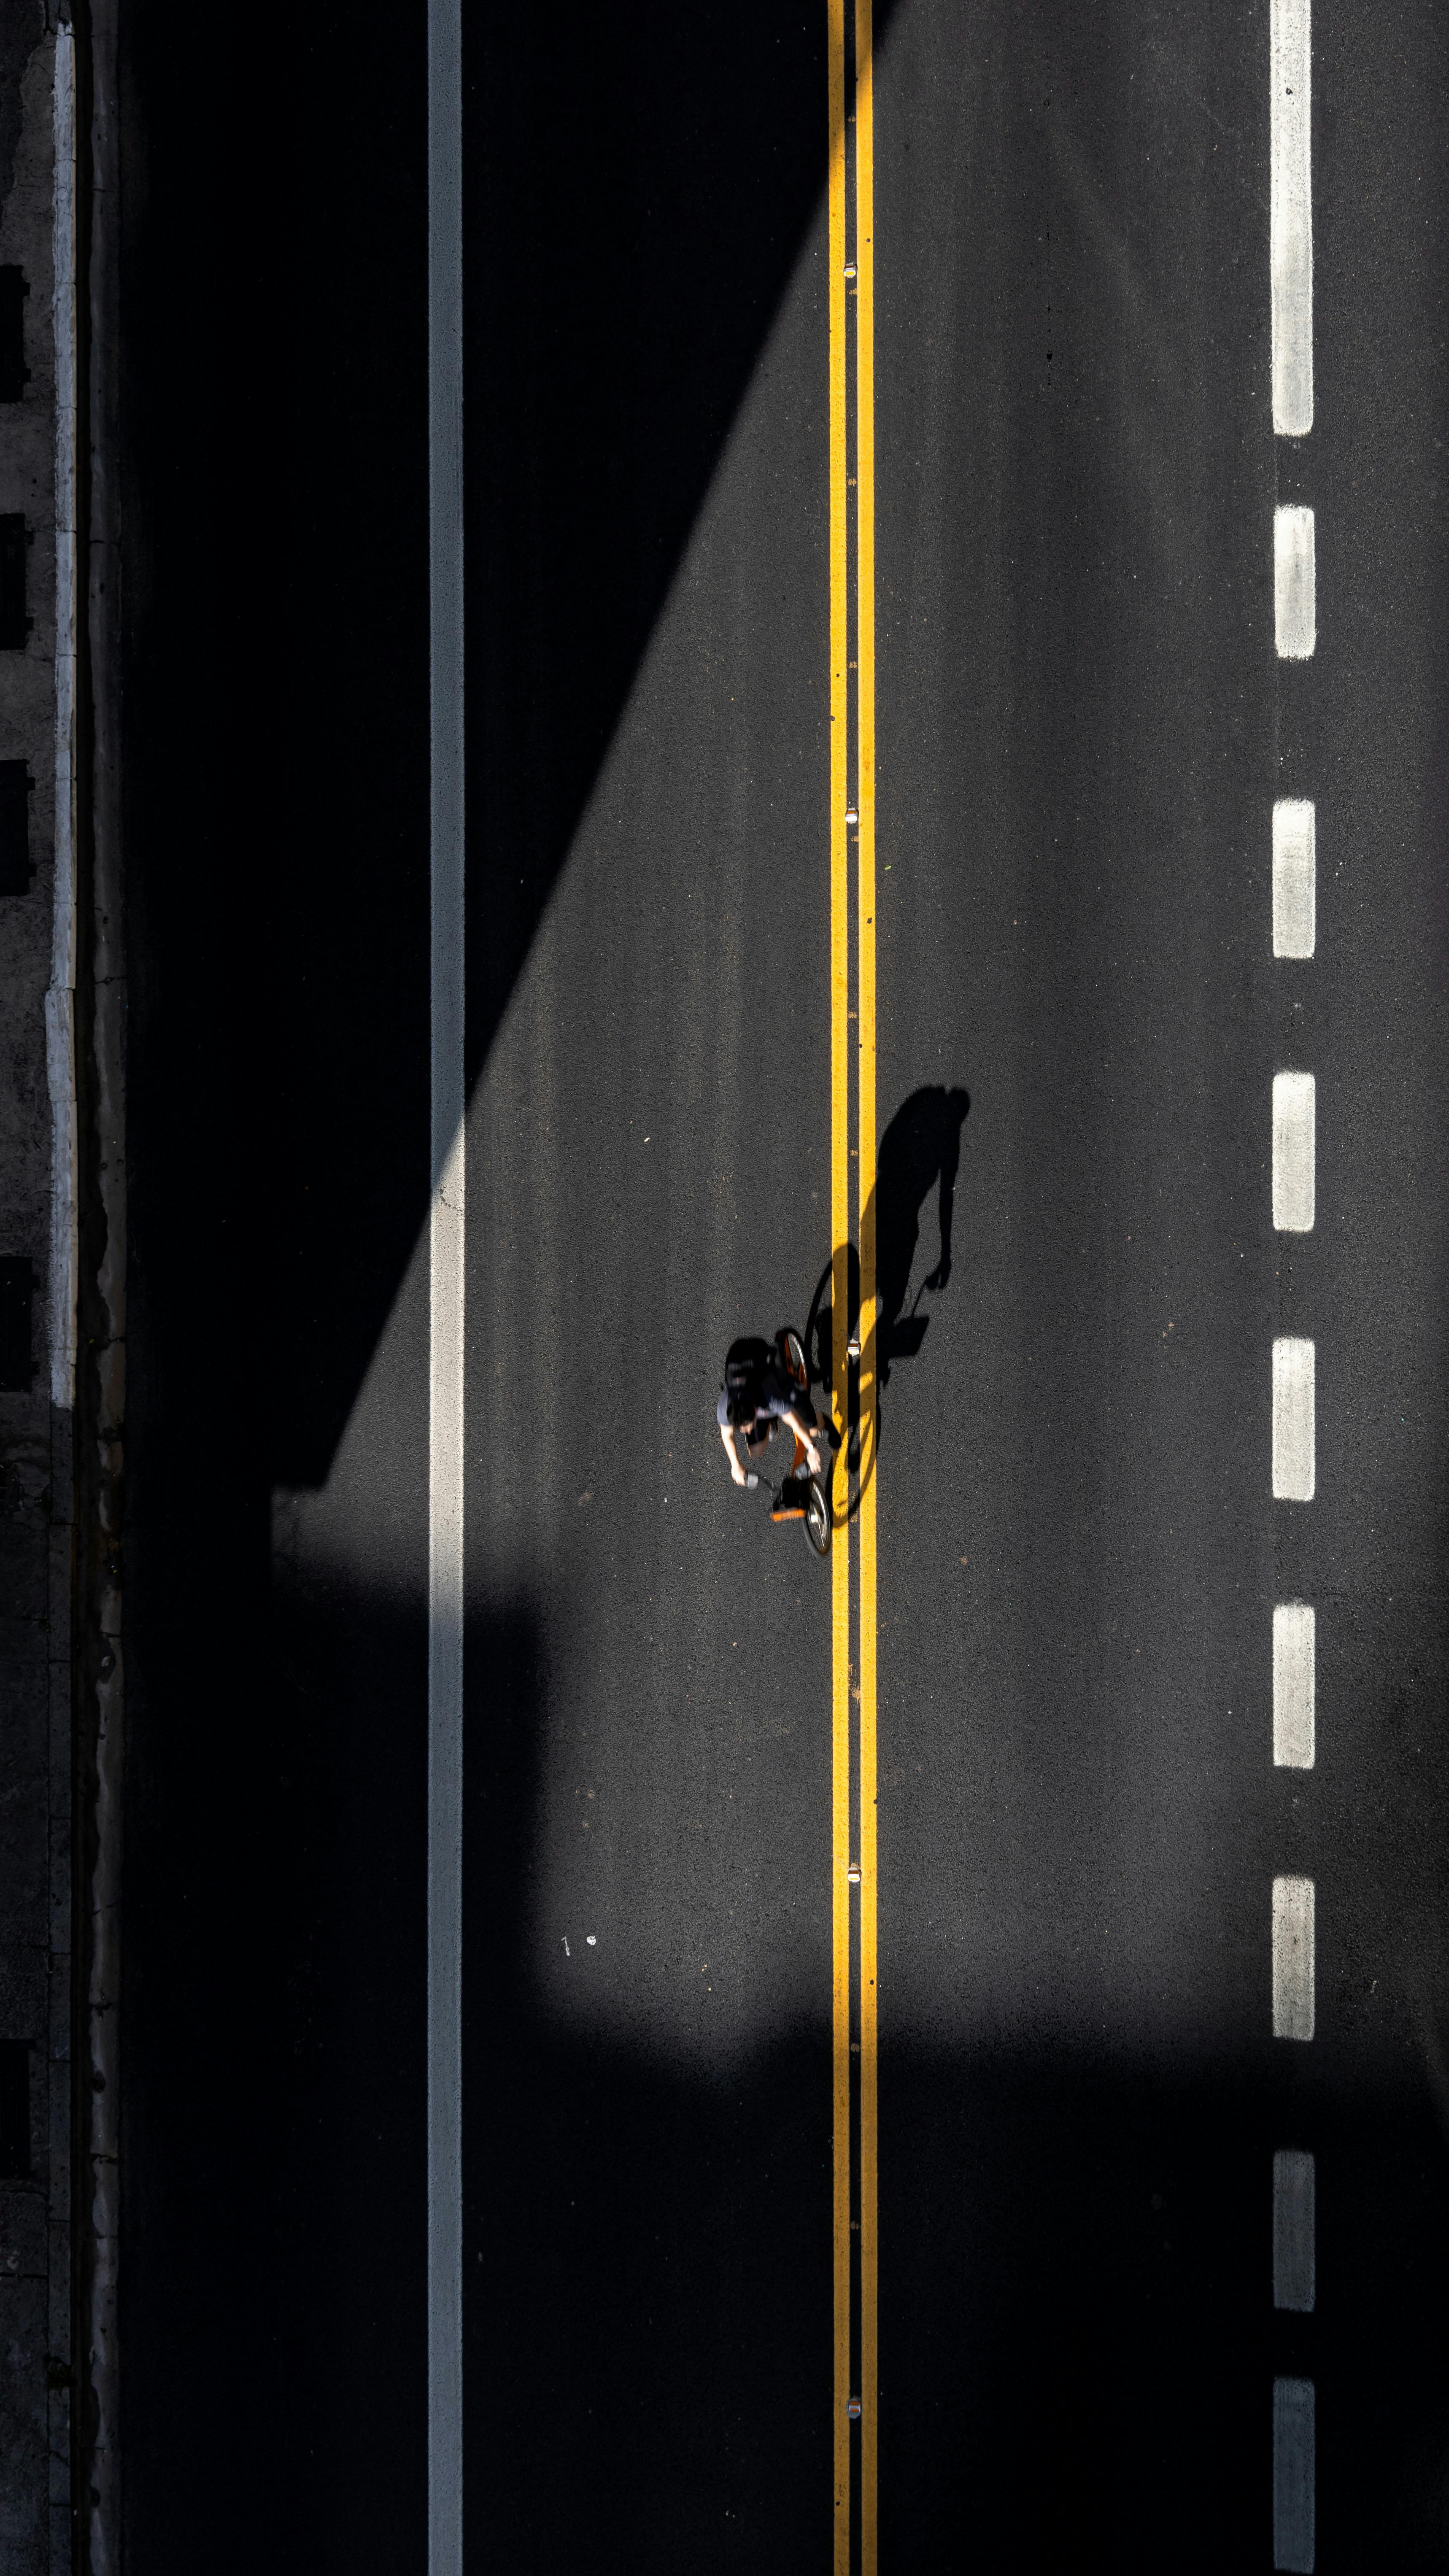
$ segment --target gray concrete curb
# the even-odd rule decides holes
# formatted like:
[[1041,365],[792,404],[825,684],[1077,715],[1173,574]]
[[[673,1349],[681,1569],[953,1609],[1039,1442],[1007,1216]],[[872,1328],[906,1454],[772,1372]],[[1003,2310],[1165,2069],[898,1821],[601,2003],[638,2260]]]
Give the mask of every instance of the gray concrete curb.
[[[8,1299],[0,1390],[0,2136],[0,2561],[12,2576],[70,2576],[74,2563],[74,1883],[72,1874],[74,1571],[73,1392],[75,1340],[76,590],[76,182],[73,31],[48,0],[0,0],[0,270],[5,280],[4,394],[0,398],[0,507],[10,534],[12,590],[0,675],[0,752],[6,783],[0,895],[0,999],[7,1043],[0,1078],[0,1244]],[[17,632],[13,542],[22,530]]]
[[121,2564],[118,2302],[120,2095],[119,2027],[124,1673],[121,1630],[125,1317],[125,1017],[120,804],[120,580],[116,485],[119,354],[117,20],[114,0],[95,0],[76,15],[85,159],[82,164],[81,477],[78,518],[86,533],[80,743],[81,886],[78,988],[79,1352],[76,1393],[77,1565],[76,1703],[78,2076],[75,2111],[77,2346],[80,2399],[76,2465],[78,2568],[88,2576],[115,2576]]

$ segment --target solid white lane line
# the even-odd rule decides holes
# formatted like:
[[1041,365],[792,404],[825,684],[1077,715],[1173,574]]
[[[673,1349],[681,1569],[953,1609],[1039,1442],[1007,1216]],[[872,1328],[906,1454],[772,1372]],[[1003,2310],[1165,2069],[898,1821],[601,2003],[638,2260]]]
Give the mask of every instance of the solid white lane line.
[[1275,628],[1277,654],[1282,658],[1310,658],[1316,649],[1315,519],[1313,509],[1296,505],[1277,507],[1274,520]]
[[1272,2020],[1274,2037],[1305,2042],[1313,2039],[1315,2022],[1315,1886],[1310,1878],[1278,1875],[1272,1882]]
[[1273,2163],[1273,2296],[1276,2309],[1307,2313],[1314,2309],[1316,2293],[1316,2172],[1313,2154],[1291,2149],[1275,2152]]
[[1315,1347],[1312,1340],[1282,1337],[1274,1340],[1272,1356],[1272,1491],[1275,1499],[1311,1501],[1315,1490]]
[[1270,23],[1271,103],[1270,148],[1270,228],[1273,416],[1276,433],[1300,437],[1312,429],[1313,415],[1312,221],[1310,128],[1311,56],[1309,0],[1271,0]]
[[431,1147],[429,1403],[427,2190],[428,2576],[463,2576],[462,2141],[462,1866],[464,1377],[464,716],[461,0],[428,0],[428,197],[431,828]]
[[1276,2378],[1273,2391],[1273,2502],[1274,2568],[1294,2576],[1313,2576],[1315,2561],[1315,2383],[1303,2379]]
[[1311,800],[1282,799],[1274,803],[1273,814],[1273,954],[1281,958],[1309,958],[1314,955],[1316,931],[1316,808]]
[[1273,1741],[1275,1766],[1309,1769],[1315,1762],[1316,1618],[1313,1606],[1295,1603],[1275,1606],[1273,1617]]
[[1274,1076],[1272,1095],[1272,1204],[1274,1229],[1304,1232],[1313,1230],[1315,1207],[1315,1077],[1310,1074],[1283,1070]]

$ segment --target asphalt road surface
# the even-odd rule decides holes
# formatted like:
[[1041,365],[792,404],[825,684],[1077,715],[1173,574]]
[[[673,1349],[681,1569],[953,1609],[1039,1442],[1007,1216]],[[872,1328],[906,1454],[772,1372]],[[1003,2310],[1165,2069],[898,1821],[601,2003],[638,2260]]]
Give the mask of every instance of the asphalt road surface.
[[[468,2571],[1440,2568],[1449,2542],[1449,27],[1428,0],[1317,0],[1312,22],[1312,427],[1275,433],[1268,0],[904,1],[876,17],[869,170],[824,6],[465,19],[468,780],[464,2335]],[[155,0],[129,12],[126,209],[132,1457],[121,2312],[131,2562],[153,2571],[426,2566],[426,1601],[428,1540],[427,120],[423,13],[200,20],[184,45]],[[728,1480],[713,1418],[734,1335],[818,1316],[861,1248],[864,1352],[843,1386],[842,1309],[811,1338],[847,1419],[827,1566]],[[1275,513],[1313,512],[1310,654],[1275,603]],[[1301,948],[1303,806],[1316,815],[1313,946]]]

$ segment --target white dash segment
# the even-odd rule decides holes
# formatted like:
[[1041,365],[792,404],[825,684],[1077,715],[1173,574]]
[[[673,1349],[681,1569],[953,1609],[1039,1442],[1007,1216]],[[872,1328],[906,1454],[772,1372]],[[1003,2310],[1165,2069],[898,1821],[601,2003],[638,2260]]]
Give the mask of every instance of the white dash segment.
[[1274,2038],[1307,2042],[1313,2039],[1315,2023],[1315,1883],[1309,1878],[1278,1875],[1272,1882],[1272,2021]]
[[1275,1230],[1305,1232],[1313,1230],[1315,1209],[1315,1148],[1316,1102],[1314,1075],[1283,1070],[1275,1075],[1272,1090],[1272,1205]]
[[1281,958],[1312,958],[1316,936],[1316,814],[1313,800],[1279,799],[1273,807],[1273,954]]
[[1314,2309],[1316,2294],[1316,2160],[1311,2153],[1291,2149],[1276,2151],[1273,2161],[1273,2294],[1275,2309],[1309,2314]]
[[1272,1491],[1275,1499],[1309,1502],[1315,1492],[1315,1346],[1312,1340],[1283,1337],[1274,1340],[1272,1355]]
[[1315,2561],[1315,2390],[1313,2381],[1277,2377],[1273,2389],[1273,2567],[1292,2576],[1313,2576]]
[[1295,505],[1277,507],[1274,520],[1275,624],[1276,649],[1280,658],[1306,659],[1314,655],[1316,640],[1315,522],[1313,509]]
[[1273,1614],[1273,1749],[1275,1766],[1305,1769],[1315,1766],[1316,1614],[1312,1605],[1292,1603],[1276,1605]]
[[1304,436],[1313,426],[1313,257],[1311,179],[1311,37],[1309,0],[1270,0],[1270,225],[1273,413],[1275,433]]

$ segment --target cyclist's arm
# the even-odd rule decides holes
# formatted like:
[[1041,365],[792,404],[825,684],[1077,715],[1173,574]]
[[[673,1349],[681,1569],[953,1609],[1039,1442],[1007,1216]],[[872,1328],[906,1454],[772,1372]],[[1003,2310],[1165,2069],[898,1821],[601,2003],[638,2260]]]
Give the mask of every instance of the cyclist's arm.
[[732,1428],[723,1422],[718,1427],[722,1443],[729,1461],[733,1480],[742,1486],[746,1481],[745,1472],[739,1461]]

